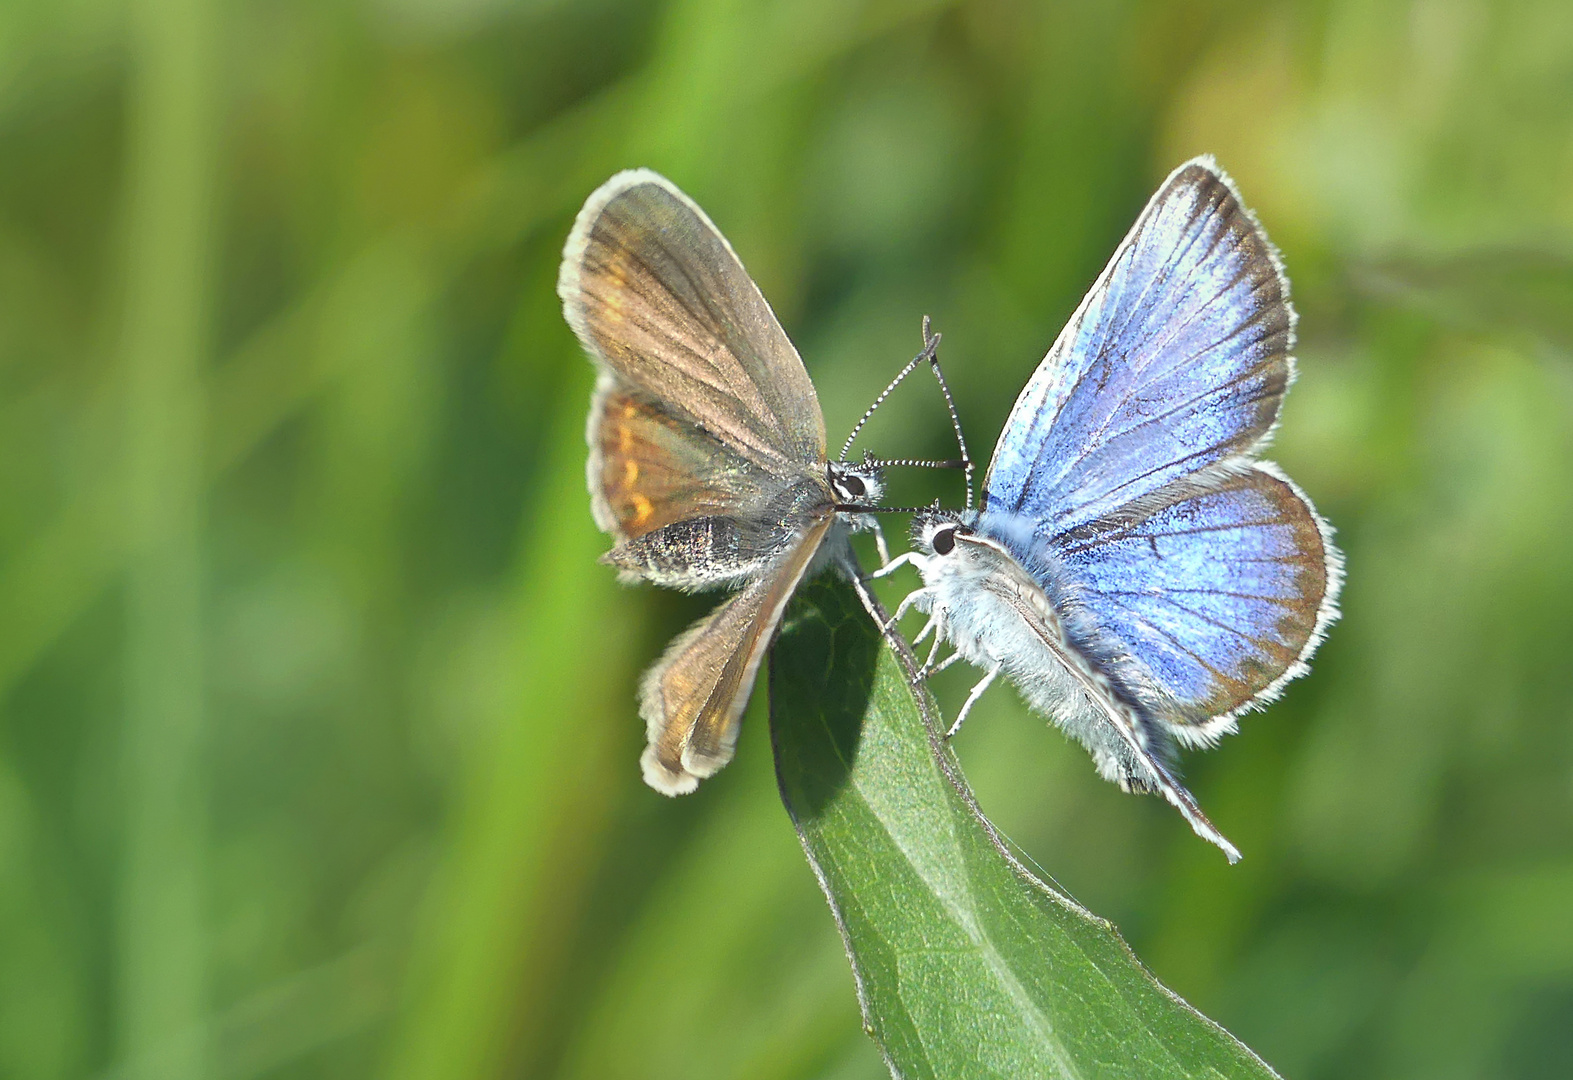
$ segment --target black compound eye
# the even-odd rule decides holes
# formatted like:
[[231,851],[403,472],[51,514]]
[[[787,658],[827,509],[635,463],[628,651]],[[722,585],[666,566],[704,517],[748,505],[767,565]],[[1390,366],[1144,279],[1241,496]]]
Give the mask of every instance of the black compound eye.
[[934,552],[939,555],[944,556],[952,552],[955,546],[955,528],[946,527],[936,532],[931,539],[931,545]]
[[840,478],[841,486],[849,497],[858,498],[866,495],[866,486],[860,478],[854,475],[847,474]]

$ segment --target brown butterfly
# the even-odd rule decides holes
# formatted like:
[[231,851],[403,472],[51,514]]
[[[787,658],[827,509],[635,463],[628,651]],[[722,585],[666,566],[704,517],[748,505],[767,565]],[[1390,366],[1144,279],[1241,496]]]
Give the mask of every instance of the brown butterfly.
[[[589,197],[567,240],[558,286],[567,321],[601,372],[588,418],[588,483],[594,520],[616,543],[602,559],[619,569],[620,577],[688,590],[735,588],[733,595],[676,639],[642,680],[640,709],[650,742],[641,760],[646,783],[669,796],[689,792],[732,759],[744,706],[788,600],[804,577],[833,562],[857,583],[858,573],[848,540],[850,532],[874,528],[871,513],[882,493],[882,467],[897,462],[827,460],[824,420],[814,388],[797,352],[730,245],[700,208],[669,181],[646,169],[617,174]],[[925,350],[898,378],[932,355],[939,337],[926,335]]]

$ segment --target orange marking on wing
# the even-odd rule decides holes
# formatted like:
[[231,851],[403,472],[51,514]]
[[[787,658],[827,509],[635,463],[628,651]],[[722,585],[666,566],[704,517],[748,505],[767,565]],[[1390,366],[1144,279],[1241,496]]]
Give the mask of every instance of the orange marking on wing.
[[635,516],[632,523],[636,526],[644,524],[653,514],[653,506],[650,500],[641,495],[632,495],[632,500],[635,510]]
[[624,256],[620,253],[606,265],[607,273],[615,287],[607,291],[604,300],[607,315],[610,320],[617,322],[624,321],[621,309],[623,305],[623,291],[627,286],[627,271]]
[[637,462],[631,459],[624,460],[624,484],[631,487],[635,482],[639,475],[639,466]]

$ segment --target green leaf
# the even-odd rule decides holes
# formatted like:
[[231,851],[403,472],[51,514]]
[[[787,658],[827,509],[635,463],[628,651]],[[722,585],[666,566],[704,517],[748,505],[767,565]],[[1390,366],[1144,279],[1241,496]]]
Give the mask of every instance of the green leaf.
[[884,645],[852,589],[828,575],[802,590],[791,608],[770,665],[771,725],[781,794],[840,928],[853,969],[866,1028],[899,1078],[1129,1077],[1138,1080],[1178,1077],[1275,1077],[1275,1073],[1244,1045],[1168,990],[1143,967],[1114,928],[1031,874],[1010,852],[979,809],[944,738],[929,694],[913,692],[911,653]]

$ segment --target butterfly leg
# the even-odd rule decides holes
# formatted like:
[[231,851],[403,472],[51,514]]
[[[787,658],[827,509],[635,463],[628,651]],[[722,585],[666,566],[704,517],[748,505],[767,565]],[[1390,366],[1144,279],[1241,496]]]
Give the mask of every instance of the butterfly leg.
[[[903,566],[914,563],[914,552],[907,552],[891,560],[886,561],[878,571],[867,576],[869,580],[883,578]],[[883,533],[878,534],[882,539]]]
[[[893,628],[907,612],[913,606],[930,595],[930,589],[920,588],[911,592],[903,599],[890,619],[884,624],[884,628],[887,632]],[[917,640],[921,641],[922,634]]]
[[953,723],[946,733],[946,739],[953,737],[959,730],[974,704],[999,674],[1003,666],[1002,662],[996,662],[985,675],[974,687],[967,698]]
[[896,614],[887,620],[882,620],[883,611],[868,589],[865,583],[868,579],[861,575],[859,566],[853,561],[843,569],[868,613],[880,630],[883,637],[890,638],[893,647],[897,644],[893,638],[895,625],[910,606],[914,594],[909,594],[898,608]]
[[955,652],[935,666],[931,674],[937,674],[951,666],[962,657],[960,652]]
[[878,521],[870,514],[870,528],[874,535],[877,553],[880,559],[881,571],[876,571],[876,576],[883,572],[884,568],[889,566],[891,558],[887,542],[883,530]]
[[944,608],[939,608],[932,614],[930,619],[914,643],[919,643],[932,629],[934,633],[934,642],[929,654],[919,673],[920,678],[926,679],[936,672],[935,660],[941,646],[945,639],[945,627]]
[[[869,615],[881,629],[882,636],[890,637],[897,622],[914,601],[916,594],[925,590],[916,590],[905,598],[894,616],[882,623],[880,617],[882,612],[865,583],[866,579],[859,574],[855,562],[848,570],[847,575]],[[958,653],[948,658],[933,670],[937,672],[947,667],[960,657]],[[932,662],[933,656],[932,652],[925,670]],[[941,638],[936,638],[936,650]],[[934,624],[934,618],[930,618],[930,626]],[[925,676],[920,672],[920,678]]]
[[840,568],[852,585],[864,607],[876,625],[880,627],[882,635],[888,636],[895,621],[893,618],[888,623],[882,617],[884,613],[865,585],[866,578],[861,574],[861,568],[849,552],[847,562]]
[[920,677],[926,680],[945,668],[955,658],[955,654],[942,663],[936,665],[935,660],[943,640],[941,636],[937,636],[926,660],[920,672]]

